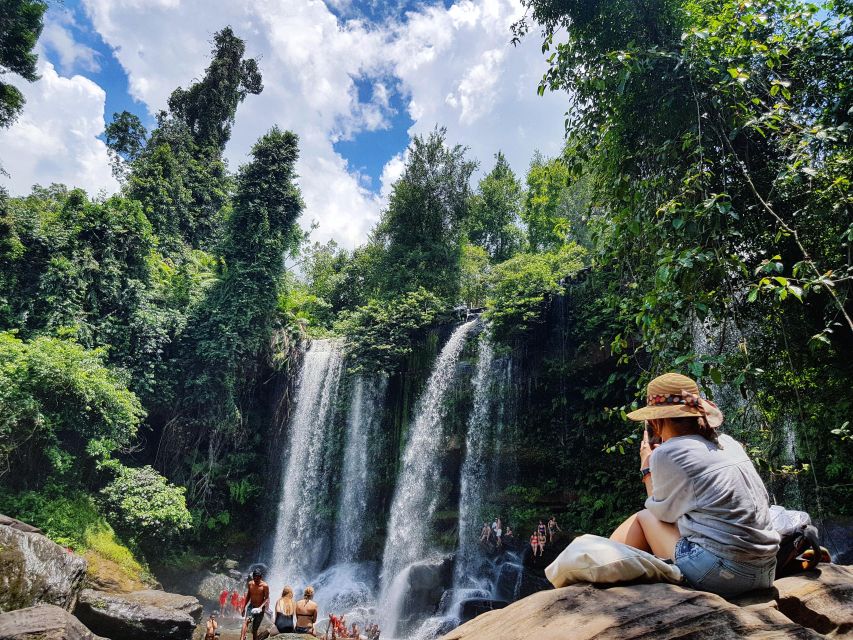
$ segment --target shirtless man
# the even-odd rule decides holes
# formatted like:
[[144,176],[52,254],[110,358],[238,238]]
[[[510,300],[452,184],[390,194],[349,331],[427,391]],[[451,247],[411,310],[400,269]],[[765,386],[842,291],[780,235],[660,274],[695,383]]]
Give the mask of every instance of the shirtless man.
[[296,603],[296,633],[307,633],[315,636],[314,626],[318,618],[318,604],[312,600],[314,593],[313,587],[309,586],[304,589],[303,598]]
[[213,613],[212,611],[206,625],[204,640],[218,640],[220,632],[219,633],[217,618],[215,610]]
[[253,640],[257,640],[257,636],[259,628],[263,620],[264,613],[270,601],[268,584],[263,580],[259,569],[255,569],[252,574],[252,579],[248,582],[246,595],[244,599],[245,604],[243,605],[242,616],[247,619],[247,611],[251,617],[252,631]]

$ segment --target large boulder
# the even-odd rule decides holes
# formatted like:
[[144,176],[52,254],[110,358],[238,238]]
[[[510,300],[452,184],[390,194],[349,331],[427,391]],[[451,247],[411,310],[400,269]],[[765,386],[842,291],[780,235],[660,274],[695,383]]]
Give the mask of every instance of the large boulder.
[[485,613],[445,635],[443,640],[521,640],[534,637],[538,640],[620,640],[626,638],[677,638],[730,639],[821,638],[820,634],[794,623],[775,609],[769,607],[758,610],[739,607],[713,594],[690,590],[675,585],[659,583],[601,588],[586,583],[537,593],[514,603],[503,609]]
[[85,588],[81,593],[74,613],[84,624],[95,632],[112,640],[190,640],[201,617],[202,607],[196,598],[155,590],[146,590],[125,594],[105,593]]
[[776,580],[775,586],[778,591],[777,601],[780,612],[795,622],[824,634],[831,634],[835,637],[853,637],[853,567],[829,564],[821,564],[816,570]]
[[40,534],[6,525],[0,525],[0,612],[26,608],[41,604],[52,604],[71,611],[74,607],[86,573],[86,561]]
[[76,618],[64,609],[53,605],[40,605],[35,607],[31,607],[0,614],[0,640],[104,640],[94,634]]

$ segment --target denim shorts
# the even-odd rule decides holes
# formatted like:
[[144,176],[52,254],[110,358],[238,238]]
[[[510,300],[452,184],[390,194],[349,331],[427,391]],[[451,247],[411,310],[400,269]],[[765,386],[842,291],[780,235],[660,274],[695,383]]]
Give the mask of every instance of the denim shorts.
[[759,561],[755,563],[736,561],[721,557],[682,536],[677,542],[674,555],[675,563],[682,572],[686,584],[692,588],[717,594],[726,597],[733,597],[748,591],[772,587],[775,575],[776,563],[775,557],[768,560]]

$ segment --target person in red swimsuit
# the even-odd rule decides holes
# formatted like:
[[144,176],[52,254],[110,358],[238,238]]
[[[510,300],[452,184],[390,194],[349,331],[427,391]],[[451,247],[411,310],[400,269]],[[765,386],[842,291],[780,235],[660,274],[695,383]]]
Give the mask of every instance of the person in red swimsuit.
[[220,610],[220,616],[224,616],[225,612],[225,608],[228,600],[229,593],[227,589],[221,591],[219,598]]
[[241,609],[240,604],[240,597],[235,589],[231,594],[230,600],[232,608],[232,616],[238,617]]

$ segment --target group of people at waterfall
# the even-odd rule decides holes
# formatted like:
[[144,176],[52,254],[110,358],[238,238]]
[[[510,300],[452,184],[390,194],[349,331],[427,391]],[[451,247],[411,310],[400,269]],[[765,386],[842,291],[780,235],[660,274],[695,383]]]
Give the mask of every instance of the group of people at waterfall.
[[[257,640],[264,617],[272,615],[274,624],[279,633],[302,633],[332,639],[380,640],[380,630],[378,624],[369,623],[362,631],[354,621],[348,628],[343,616],[329,615],[328,623],[324,632],[318,630],[319,607],[314,598],[315,592],[313,586],[305,586],[301,599],[296,600],[293,587],[287,584],[283,588],[281,594],[270,612],[271,599],[269,586],[263,579],[261,569],[255,568],[247,582],[246,596],[238,596],[234,590],[231,596],[232,610],[244,619],[247,629],[251,631],[253,640]],[[214,612],[207,626],[206,640],[214,640],[219,631]],[[228,599],[228,591],[224,590],[220,596],[220,611],[224,616]]]
[[348,628],[345,616],[330,615],[324,638],[328,640],[350,639],[361,640],[380,640],[380,629],[377,623],[368,623],[362,632],[357,623],[353,622]]
[[480,543],[494,546],[495,548],[500,549],[506,544],[511,544],[514,540],[514,534],[511,528],[507,525],[504,530],[502,519],[499,516],[495,518],[490,526],[487,520],[485,521],[481,530]]
[[530,544],[533,558],[544,556],[544,550],[546,545],[552,545],[558,532],[562,531],[556,519],[555,515],[552,514],[546,525],[542,519],[540,519],[537,526],[533,531],[530,537]]

